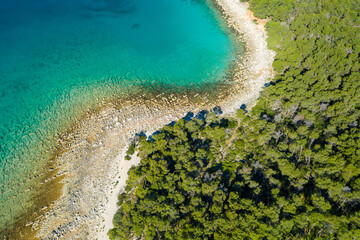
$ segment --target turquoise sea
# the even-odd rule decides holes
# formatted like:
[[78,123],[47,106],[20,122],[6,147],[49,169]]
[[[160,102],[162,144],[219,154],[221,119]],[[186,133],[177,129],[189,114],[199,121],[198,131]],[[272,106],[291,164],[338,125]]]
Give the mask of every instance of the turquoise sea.
[[30,199],[32,191],[36,191],[35,179],[45,171],[45,165],[52,153],[57,135],[62,132],[87,109],[95,106],[102,100],[118,96],[140,85],[164,85],[185,88],[201,87],[205,84],[224,80],[226,74],[240,49],[206,0],[22,0],[0,0],[0,230],[8,228],[17,217],[27,213],[29,205],[34,204]]

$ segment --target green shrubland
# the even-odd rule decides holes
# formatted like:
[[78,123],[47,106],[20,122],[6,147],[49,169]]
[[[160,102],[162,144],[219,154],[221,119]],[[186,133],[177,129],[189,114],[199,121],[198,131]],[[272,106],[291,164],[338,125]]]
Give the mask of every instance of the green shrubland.
[[250,5],[256,16],[271,19],[267,24],[269,47],[277,52],[274,64],[276,75],[269,87],[265,88],[256,106],[248,112],[239,110],[234,118],[222,118],[210,112],[204,120],[195,118],[189,121],[179,120],[174,126],[166,126],[150,139],[142,139],[136,148],[142,162],[130,170],[126,190],[119,198],[120,208],[114,218],[114,228],[108,233],[111,239],[306,239],[356,239],[360,237],[360,72],[360,0],[299,1],[295,0],[251,0]]

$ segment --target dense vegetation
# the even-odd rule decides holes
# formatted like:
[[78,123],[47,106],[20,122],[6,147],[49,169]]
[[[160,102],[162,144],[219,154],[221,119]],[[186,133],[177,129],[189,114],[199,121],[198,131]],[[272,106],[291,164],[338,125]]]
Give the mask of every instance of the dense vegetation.
[[273,66],[277,74],[271,85],[265,89],[256,106],[249,112],[239,110],[234,118],[225,119],[209,112],[204,120],[201,116],[188,121],[180,120],[174,125],[165,127],[149,139],[140,139],[136,148],[141,159],[140,165],[131,169],[125,193],[119,196],[120,208],[114,218],[115,228],[109,232],[110,239],[130,239],[134,237],[149,239],[354,239],[360,238],[360,133],[359,129],[360,101],[360,17],[360,0],[301,0],[251,0],[249,4],[257,17],[272,19],[267,24],[269,47],[278,53]]

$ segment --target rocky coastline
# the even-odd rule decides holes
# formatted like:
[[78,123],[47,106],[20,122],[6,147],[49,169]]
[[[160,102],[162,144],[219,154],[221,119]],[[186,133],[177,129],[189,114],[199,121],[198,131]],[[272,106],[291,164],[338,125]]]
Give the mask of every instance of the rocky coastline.
[[97,112],[81,120],[74,131],[65,152],[58,158],[59,170],[58,175],[64,175],[62,193],[61,197],[52,204],[46,214],[33,224],[33,228],[37,229],[37,236],[41,239],[107,239],[106,233],[112,226],[112,220],[117,208],[116,203],[118,195],[125,185],[128,171],[131,166],[139,162],[138,158],[134,157],[129,161],[124,160],[125,151],[134,134],[142,132],[149,136],[157,129],[181,118],[190,112],[196,113],[202,110],[211,110],[216,106],[220,106],[224,114],[233,114],[243,103],[250,107],[255,102],[265,84],[273,76],[272,64],[275,54],[267,49],[266,38],[263,22],[257,24],[253,22],[254,18],[248,10],[248,5],[237,0],[212,0],[221,12],[230,28],[235,31],[245,44],[246,52],[241,61],[235,63],[234,72],[232,76],[230,87],[224,87],[224,92],[220,89],[215,98],[201,93],[191,93],[187,94],[177,93],[155,93],[147,92],[133,99],[126,99],[120,98],[106,104]]

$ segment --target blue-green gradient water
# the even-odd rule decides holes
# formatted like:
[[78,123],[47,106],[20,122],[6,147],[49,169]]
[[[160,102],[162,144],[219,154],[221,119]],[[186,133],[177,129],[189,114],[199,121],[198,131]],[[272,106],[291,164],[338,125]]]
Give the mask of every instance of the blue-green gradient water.
[[155,84],[162,83],[175,86],[195,86],[222,80],[235,57],[235,44],[225,31],[205,0],[8,0],[0,0],[0,195],[0,228],[11,221],[18,215],[26,212],[27,205],[32,203],[25,200],[36,187],[31,185],[34,175],[41,175],[41,169],[50,155],[56,136],[89,107],[94,106],[102,99],[113,97],[142,84]]

